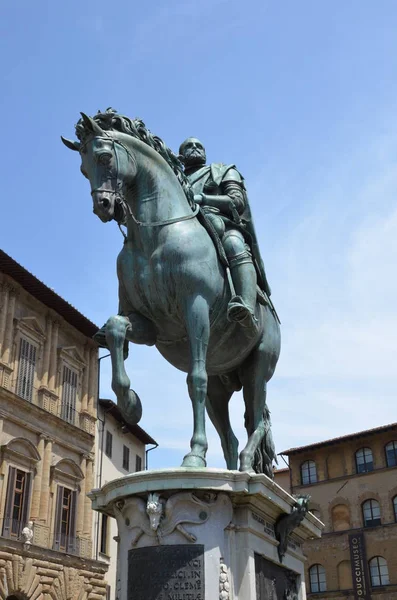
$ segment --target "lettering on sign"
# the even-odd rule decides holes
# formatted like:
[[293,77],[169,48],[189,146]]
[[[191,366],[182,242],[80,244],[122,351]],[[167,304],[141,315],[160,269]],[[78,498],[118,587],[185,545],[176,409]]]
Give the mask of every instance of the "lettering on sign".
[[252,517],[256,522],[260,523],[263,527],[264,532],[274,538],[275,538],[275,536],[274,525],[266,520],[255,512],[251,512]]
[[363,533],[349,534],[349,544],[350,550],[353,585],[355,597],[356,600],[371,600],[371,596],[369,582],[365,546],[365,539]]
[[200,545],[175,545],[173,546],[164,546],[150,547],[130,550],[128,557],[128,600],[204,600],[205,596],[204,579],[204,547]]

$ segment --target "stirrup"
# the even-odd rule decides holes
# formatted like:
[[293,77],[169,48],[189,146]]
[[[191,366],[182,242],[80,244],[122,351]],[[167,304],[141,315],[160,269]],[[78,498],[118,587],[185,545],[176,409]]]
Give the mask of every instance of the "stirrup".
[[258,327],[258,321],[255,316],[251,309],[245,303],[241,296],[233,296],[228,304],[227,313],[227,317],[229,321],[233,322],[237,322],[243,327]]

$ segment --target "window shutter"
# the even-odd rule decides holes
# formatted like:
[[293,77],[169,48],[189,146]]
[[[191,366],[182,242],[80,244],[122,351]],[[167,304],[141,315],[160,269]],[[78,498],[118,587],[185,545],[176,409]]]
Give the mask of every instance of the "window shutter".
[[64,366],[63,371],[62,405],[62,413],[61,415],[63,419],[71,423],[75,424],[76,408],[77,386],[77,373],[68,368],[69,367]]
[[10,537],[11,528],[12,512],[14,496],[14,490],[16,475],[16,468],[12,467],[9,467],[8,477],[7,490],[5,509],[3,525],[3,537]]
[[17,394],[28,401],[32,400],[33,389],[36,360],[36,347],[23,338],[21,338],[20,345],[19,364],[17,386]]
[[55,514],[54,531],[54,539],[53,550],[60,550],[61,534],[61,525],[60,520],[61,522],[62,506],[63,495],[64,487],[58,485],[57,491],[56,504]]
[[20,531],[27,525],[29,514],[30,501],[31,493],[31,473],[26,473],[24,491],[22,505],[21,518]]
[[68,550],[73,553],[77,551],[76,528],[76,518],[77,496],[77,492],[73,491],[71,495],[70,516],[69,526],[69,530],[68,534],[69,538]]

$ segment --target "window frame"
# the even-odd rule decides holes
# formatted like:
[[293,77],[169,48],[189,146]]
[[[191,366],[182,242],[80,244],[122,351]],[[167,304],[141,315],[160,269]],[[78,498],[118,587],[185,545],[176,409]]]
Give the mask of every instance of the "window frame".
[[392,498],[393,509],[395,522],[397,522],[397,495]]
[[[397,466],[397,442],[396,440],[392,440],[385,445],[385,448],[386,466],[390,468]],[[388,449],[387,451],[388,446],[392,446],[391,445],[393,446],[394,464],[389,464]]]
[[[29,337],[25,335],[20,335],[19,338],[18,366],[15,390],[16,395],[29,402],[33,403],[33,394],[35,389],[40,347],[39,343],[34,341]],[[24,375],[25,379],[25,387],[27,379],[28,380],[29,389],[27,393],[25,388],[23,392],[24,383],[22,381]],[[23,357],[23,348],[25,344],[28,348],[28,355]],[[31,355],[33,350],[33,363]],[[22,369],[24,369],[24,374],[22,373]]]
[[[76,524],[77,510],[77,492],[70,487],[58,484],[57,488],[55,512],[53,549],[62,552],[75,554],[77,551]],[[67,511],[66,532],[62,531],[64,520],[64,512]],[[65,506],[65,492],[67,491],[69,505]]]
[[[363,447],[358,449],[355,453],[356,474],[359,474],[371,472],[374,470],[374,459],[372,449],[368,447]],[[358,458],[359,453],[362,453],[363,462],[359,463]],[[368,450],[371,456],[371,461],[367,460],[366,450],[367,452]],[[362,466],[365,468],[360,468]]]
[[[2,530],[2,537],[18,539],[20,536],[23,528],[27,525],[30,508],[32,492],[32,472],[23,470],[17,466],[9,465],[8,470],[6,497]],[[23,486],[21,490],[16,488],[18,473],[23,475]],[[15,510],[17,507],[19,511],[18,518],[14,520]],[[16,496],[17,492],[20,500],[19,508],[16,503]]]
[[130,464],[130,448],[127,446],[123,444],[123,453],[122,464],[122,468],[128,472],[129,472]]
[[[374,498],[369,498],[363,502],[361,506],[362,510],[363,524],[365,528],[374,527],[378,526],[382,524],[381,517],[381,507],[379,501]],[[371,513],[373,519],[366,519],[365,513],[366,505],[369,505],[369,509]],[[374,508],[372,503],[376,503],[379,511],[379,517],[374,518]]]
[[[326,575],[326,571],[323,565],[316,563],[309,568],[309,572],[310,592],[313,593],[319,593],[327,591]],[[314,585],[318,586],[318,589],[314,589]],[[314,581],[313,574],[316,578],[316,581]],[[323,580],[319,579],[323,576]],[[320,568],[323,570],[320,572]]]
[[[318,482],[317,467],[316,462],[310,459],[303,462],[300,466],[301,484],[304,485],[310,485]],[[304,470],[306,470],[306,464],[307,466],[307,475],[308,477],[306,481],[304,479]],[[314,477],[312,473],[313,466],[314,464]]]
[[[385,558],[381,556],[375,556],[368,561],[370,579],[371,583],[371,587],[381,587],[390,584],[388,568],[387,562]],[[374,579],[374,574],[373,572],[375,566],[377,572],[376,578],[379,579],[379,583],[375,583],[373,579]],[[381,566],[379,563],[379,559],[385,562]],[[386,567],[386,573],[380,571]],[[376,560],[376,566],[374,563]]]
[[[78,412],[77,407],[79,383],[79,375],[78,371],[63,361],[62,368],[62,381],[61,402],[60,406],[61,412],[60,417],[70,424],[77,425]],[[65,375],[69,375],[70,381],[66,379]]]
[[100,553],[109,556],[109,533],[108,529],[109,525],[109,519],[107,514],[102,513],[101,525],[100,548]]
[[111,432],[107,429],[106,431],[105,442],[105,454],[108,458],[112,459],[113,441],[113,436]]
[[143,470],[143,461],[141,456],[137,454],[136,453],[135,468],[135,472],[139,472]]

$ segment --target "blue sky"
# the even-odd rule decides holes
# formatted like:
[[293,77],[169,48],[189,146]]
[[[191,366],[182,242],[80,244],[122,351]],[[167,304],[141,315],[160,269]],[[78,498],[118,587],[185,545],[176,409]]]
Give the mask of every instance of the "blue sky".
[[[92,213],[88,184],[80,174],[78,157],[60,144],[60,134],[72,138],[80,110],[90,114],[110,106],[131,117],[139,117],[175,151],[186,136],[197,136],[206,144],[208,160],[236,164],[245,177],[273,297],[282,321],[282,354],[268,393],[277,451],[396,421],[397,257],[397,4],[392,1],[265,1],[206,0],[132,1],[23,1],[3,3],[0,12],[0,51],[2,138],[2,197],[0,219],[1,247],[100,326],[118,309],[115,259],[123,241],[115,223],[103,224]],[[177,466],[188,449],[192,416],[183,374],[170,367],[153,348],[137,346],[131,347],[127,371],[145,407],[142,425],[162,446],[151,455],[151,467]],[[237,394],[230,405],[236,431],[244,443],[242,400]],[[223,466],[219,442],[209,425],[209,466]],[[101,395],[111,397],[108,359],[103,360]]]

